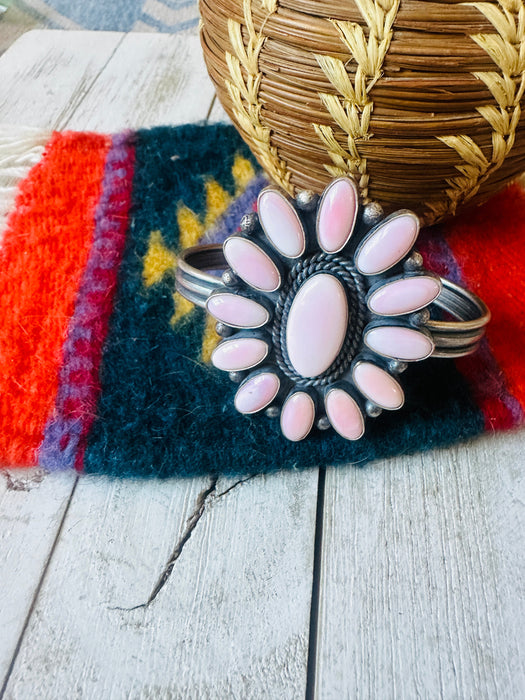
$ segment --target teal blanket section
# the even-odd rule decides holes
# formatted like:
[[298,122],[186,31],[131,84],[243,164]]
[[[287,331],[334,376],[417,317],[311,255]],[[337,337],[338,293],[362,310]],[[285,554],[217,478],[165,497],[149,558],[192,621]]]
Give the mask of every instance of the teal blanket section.
[[432,360],[412,365],[402,377],[407,399],[404,408],[369,421],[366,436],[357,442],[347,442],[332,431],[315,433],[303,443],[291,443],[281,436],[278,422],[262,415],[242,416],[232,407],[236,386],[222,373],[200,360],[206,325],[204,312],[177,307],[172,269],[154,284],[145,284],[144,265],[154,231],[172,255],[179,249],[179,226],[177,214],[182,206],[203,223],[206,218],[206,183],[214,181],[233,197],[237,185],[232,173],[236,154],[251,160],[251,155],[232,127],[190,125],[176,128],[157,128],[136,133],[136,159],[132,215],[126,249],[119,273],[119,285],[103,359],[101,375],[102,389],[84,460],[85,471],[124,476],[182,476],[220,473],[238,475],[348,463],[363,465],[374,459],[451,444],[483,432],[483,416],[471,397],[466,383],[452,361]]

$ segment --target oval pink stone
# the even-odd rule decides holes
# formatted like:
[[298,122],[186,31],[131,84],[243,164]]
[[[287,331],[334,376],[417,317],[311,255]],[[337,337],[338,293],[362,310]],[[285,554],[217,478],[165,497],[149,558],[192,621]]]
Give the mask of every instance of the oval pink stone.
[[379,407],[389,410],[395,410],[401,408],[404,402],[404,395],[400,385],[395,379],[384,370],[377,366],[367,362],[360,362],[354,367],[353,374],[354,382],[363,395]]
[[240,412],[244,414],[251,414],[260,411],[271,403],[279,391],[280,383],[278,378],[275,374],[267,372],[263,372],[247,380],[241,385],[236,394],[234,401],[235,408]]
[[326,253],[336,253],[344,247],[350,238],[354,228],[358,207],[358,194],[354,183],[346,178],[340,178],[331,183],[326,189],[322,197],[319,209],[317,225],[317,233],[319,245]]
[[225,292],[211,295],[206,302],[206,308],[208,312],[218,320],[230,326],[237,328],[257,328],[262,326],[269,321],[269,312],[262,305],[251,299],[230,293]]
[[303,254],[306,244],[304,231],[296,211],[281,192],[271,189],[266,189],[261,192],[258,199],[258,211],[261,224],[267,237],[276,249],[286,257],[295,258]]
[[234,338],[229,340],[225,340],[218,344],[212,353],[211,360],[212,364],[219,369],[225,371],[236,371],[250,369],[254,367],[262,361],[267,355],[269,350],[268,345],[264,340],[257,338]]
[[335,276],[323,273],[315,275],[306,280],[300,288],[291,306],[288,318],[286,332],[286,345],[290,361],[297,373],[304,377],[315,377],[329,368],[336,358],[343,344],[348,324],[348,304],[343,286]]
[[431,339],[426,335],[416,330],[409,328],[393,326],[385,326],[372,329],[367,332],[364,339],[367,346],[376,352],[390,358],[406,361],[413,361],[425,359],[433,352],[434,345]]
[[368,300],[368,307],[375,313],[383,315],[397,315],[411,313],[424,307],[433,302],[441,291],[442,286],[439,279],[428,276],[418,276],[409,278],[397,280],[384,285],[373,293]]
[[284,403],[281,414],[281,429],[284,436],[291,441],[299,441],[304,439],[309,433],[312,428],[315,417],[315,408],[313,400],[310,395],[304,392],[296,392],[289,397]]
[[226,240],[223,247],[224,255],[228,263],[237,275],[253,288],[263,291],[271,292],[279,288],[281,281],[281,276],[275,264],[265,252],[254,242],[234,235]]
[[400,261],[412,248],[417,238],[419,231],[419,221],[416,215],[410,211],[398,215],[393,218],[382,223],[365,241],[355,258],[356,266],[361,273],[369,275],[382,273]]
[[327,416],[331,424],[338,433],[344,438],[350,440],[358,440],[364,433],[365,425],[363,416],[355,400],[347,393],[343,390],[338,388],[333,388],[327,394],[325,400],[325,405]]

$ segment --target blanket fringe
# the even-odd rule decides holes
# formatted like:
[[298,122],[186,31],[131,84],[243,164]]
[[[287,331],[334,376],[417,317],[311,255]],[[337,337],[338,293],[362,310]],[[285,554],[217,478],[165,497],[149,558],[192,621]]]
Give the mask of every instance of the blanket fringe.
[[0,125],[0,242],[3,235],[9,214],[12,210],[19,182],[26,177],[30,170],[41,158],[47,143],[51,136],[51,131],[30,127],[14,125]]

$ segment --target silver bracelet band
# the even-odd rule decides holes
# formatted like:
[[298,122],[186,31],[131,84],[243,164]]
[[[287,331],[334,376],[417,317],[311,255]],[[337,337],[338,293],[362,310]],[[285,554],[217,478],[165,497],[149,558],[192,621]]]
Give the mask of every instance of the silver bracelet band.
[[[486,305],[477,295],[446,279],[440,278],[442,286],[439,296],[434,300],[433,305],[450,315],[453,320],[427,320],[423,326],[431,332],[435,346],[431,356],[442,358],[455,358],[467,355],[476,351],[484,334],[486,326],[490,320],[490,312]],[[205,271],[210,270],[224,271],[228,266],[222,247],[219,243],[190,247],[183,251],[178,258],[175,280],[176,289],[185,298],[203,309],[211,293],[221,285],[221,277]]]

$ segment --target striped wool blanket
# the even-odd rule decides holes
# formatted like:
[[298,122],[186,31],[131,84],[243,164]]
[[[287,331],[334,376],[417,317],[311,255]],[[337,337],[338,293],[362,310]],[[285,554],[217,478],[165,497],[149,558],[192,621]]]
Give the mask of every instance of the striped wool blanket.
[[242,213],[251,210],[266,180],[232,127],[189,125],[107,135],[81,132],[47,133],[29,129],[3,129],[0,144],[0,459],[2,466],[40,466],[50,471],[67,469],[135,476],[164,476],[215,473],[248,474],[279,469],[343,463],[363,464],[376,458],[452,444],[487,431],[509,429],[522,423],[525,404],[525,191],[516,183],[481,207],[422,234],[419,246],[428,268],[473,290],[489,304],[493,317],[485,340],[476,355],[455,361],[434,359],[411,365],[402,378],[407,397],[404,408],[372,420],[364,438],[350,443],[331,431],[296,444],[281,437],[278,423],[262,416],[240,417],[233,407],[234,386],[208,363],[216,339],[214,323],[174,291],[174,266],[179,249],[204,241],[219,241],[237,228]]

